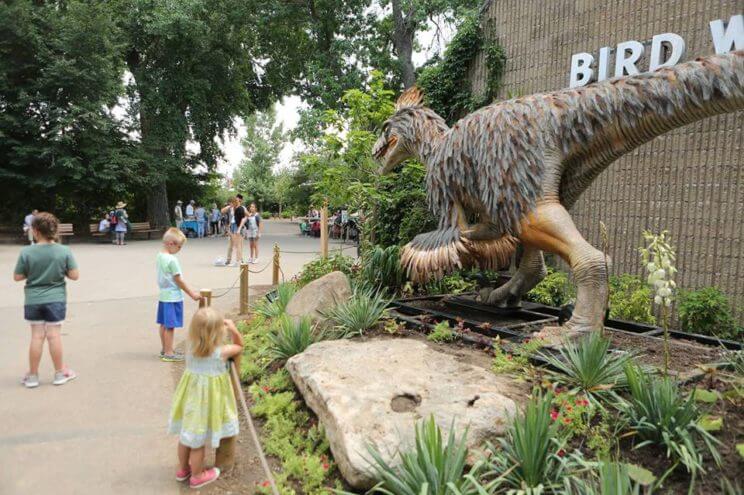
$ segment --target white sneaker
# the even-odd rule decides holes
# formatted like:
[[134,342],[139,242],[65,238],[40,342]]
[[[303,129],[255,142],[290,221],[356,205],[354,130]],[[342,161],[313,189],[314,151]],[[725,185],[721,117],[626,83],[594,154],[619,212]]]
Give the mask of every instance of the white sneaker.
[[63,385],[70,381],[75,379],[77,377],[76,373],[72,370],[68,368],[62,371],[55,372],[54,379],[52,383],[55,385]]
[[39,386],[40,384],[38,377],[38,375],[33,375],[29,374],[24,376],[21,382],[26,388],[35,388]]
[[231,262],[225,265],[226,266],[228,266],[233,267],[238,266],[238,262],[232,261],[234,262]]
[[254,259],[252,258],[248,258],[247,263],[254,263]]
[[249,261],[253,264],[257,264],[258,262],[258,258],[254,258]]

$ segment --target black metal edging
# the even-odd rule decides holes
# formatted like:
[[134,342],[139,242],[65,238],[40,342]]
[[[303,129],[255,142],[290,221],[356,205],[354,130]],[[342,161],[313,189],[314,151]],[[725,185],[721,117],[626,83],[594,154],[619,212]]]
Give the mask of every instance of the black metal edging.
[[[694,342],[712,347],[722,347],[728,350],[744,350],[744,344],[740,342],[716,338],[716,337],[690,333],[674,330],[670,330],[669,335],[678,340],[685,340]],[[663,336],[664,330],[657,327],[656,329],[643,335],[645,336],[656,337]]]

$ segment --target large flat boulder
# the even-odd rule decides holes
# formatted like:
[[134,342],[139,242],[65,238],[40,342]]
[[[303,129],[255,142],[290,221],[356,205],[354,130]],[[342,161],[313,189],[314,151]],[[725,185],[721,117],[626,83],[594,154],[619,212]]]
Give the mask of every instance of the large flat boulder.
[[292,298],[286,308],[286,314],[296,320],[308,315],[314,322],[325,322],[325,317],[321,314],[348,300],[352,294],[350,283],[348,277],[340,271],[335,271],[313,281],[301,288]]
[[503,434],[507,419],[516,412],[516,403],[506,394],[515,394],[518,389],[508,378],[497,376],[483,368],[462,362],[453,356],[434,350],[422,342],[410,339],[384,339],[363,342],[348,340],[326,341],[314,344],[288,361],[287,368],[309,407],[316,413],[328,436],[330,447],[341,473],[350,485],[357,489],[365,489],[373,486],[367,445],[375,445],[385,459],[396,464],[399,460],[397,450],[407,450],[414,445],[414,426],[417,421],[433,415],[438,425],[447,432],[453,423],[459,433],[469,426],[467,443],[470,448],[478,448],[486,441]]

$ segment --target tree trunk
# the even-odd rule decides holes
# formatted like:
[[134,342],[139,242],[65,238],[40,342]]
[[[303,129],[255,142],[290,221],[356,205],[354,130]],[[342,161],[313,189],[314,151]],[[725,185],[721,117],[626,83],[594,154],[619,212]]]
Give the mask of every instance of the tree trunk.
[[394,23],[393,42],[400,66],[402,80],[405,88],[408,88],[414,85],[416,81],[415,69],[412,60],[412,55],[415,36],[415,25],[414,16],[412,11],[406,15],[402,12],[401,5],[401,0],[392,0],[393,17]]
[[153,226],[159,228],[165,228],[170,226],[170,220],[166,185],[165,181],[163,181],[157,184],[149,191],[147,199],[148,219]]

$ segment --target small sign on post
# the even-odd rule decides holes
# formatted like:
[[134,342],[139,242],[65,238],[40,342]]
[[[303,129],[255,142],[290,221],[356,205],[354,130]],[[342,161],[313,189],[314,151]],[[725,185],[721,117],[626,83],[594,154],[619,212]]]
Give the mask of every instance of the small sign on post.
[[240,288],[239,311],[241,315],[248,314],[249,310],[249,264],[243,262],[240,266]]
[[321,251],[321,257],[325,259],[328,257],[328,201],[329,200],[325,199],[321,210],[320,229]]

